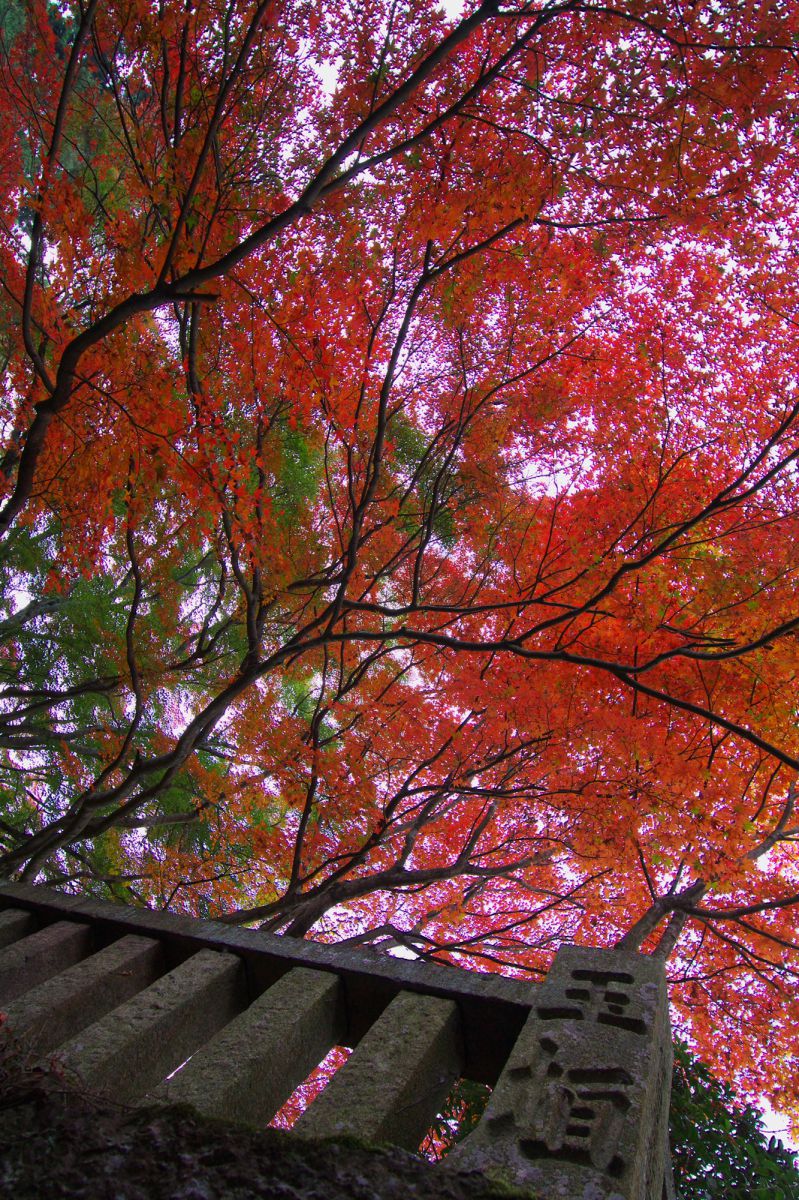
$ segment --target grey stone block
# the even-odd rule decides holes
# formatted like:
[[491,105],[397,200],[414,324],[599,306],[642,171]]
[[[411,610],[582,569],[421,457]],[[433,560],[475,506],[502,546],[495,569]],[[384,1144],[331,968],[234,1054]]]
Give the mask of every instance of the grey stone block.
[[0,884],[0,910],[6,907],[31,908],[40,922],[54,921],[64,914],[90,922],[99,944],[133,933],[160,939],[171,967],[202,948],[229,950],[244,961],[251,996],[257,996],[293,967],[305,967],[333,973],[343,982],[347,1012],[346,1045],[355,1045],[399,992],[410,991],[456,1001],[460,1014],[465,1056],[464,1072],[469,1078],[494,1084],[527,1017],[539,986],[529,981],[467,971],[454,966],[398,959],[375,950],[320,944],[168,912],[134,908],[86,897],[66,895],[42,886],[13,883]]
[[396,997],[356,1048],[350,1058],[300,1118],[294,1131],[311,1139],[352,1135],[372,1143],[388,1142],[415,1151],[462,1069],[462,1048],[457,1007],[453,1001],[405,992]]
[[11,944],[0,952],[0,1005],[4,1006],[33,987],[79,961],[91,951],[91,931],[88,925],[67,921],[60,921]]
[[519,1186],[530,1185],[555,1200],[662,1200],[671,1069],[671,1045],[665,979],[661,962],[638,954],[563,947],[537,997],[537,1002],[501,1076],[480,1126],[448,1158],[453,1167],[485,1171]]
[[133,1102],[157,1085],[240,1011],[245,1003],[243,967],[236,957],[204,949],[64,1044],[57,1054],[68,1073],[76,1075],[86,1089],[125,1103]]
[[202,1114],[264,1127],[288,1097],[344,1035],[344,1010],[340,981],[332,974],[296,968],[277,982],[195,1054],[182,1070],[154,1091],[149,1100],[189,1104]]
[[23,1038],[32,1051],[39,1054],[47,1053],[152,983],[163,968],[163,954],[159,942],[131,935],[123,938],[30,990],[5,1008],[7,1026],[15,1034]]
[[32,913],[17,909],[6,909],[0,913],[0,948],[5,947],[34,932],[36,928],[36,922]]

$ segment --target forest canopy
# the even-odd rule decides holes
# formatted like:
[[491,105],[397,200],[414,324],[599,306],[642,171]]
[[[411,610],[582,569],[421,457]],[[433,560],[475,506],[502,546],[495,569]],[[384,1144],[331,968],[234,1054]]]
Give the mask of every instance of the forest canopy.
[[799,6],[787,0],[468,3],[443,9],[428,0],[371,0],[322,6],[310,0],[0,0],[0,868],[5,876],[307,936],[363,943],[489,970],[541,974],[562,941],[632,947],[667,958],[676,1023],[722,1075],[797,1117],[797,774],[799,337],[796,285]]

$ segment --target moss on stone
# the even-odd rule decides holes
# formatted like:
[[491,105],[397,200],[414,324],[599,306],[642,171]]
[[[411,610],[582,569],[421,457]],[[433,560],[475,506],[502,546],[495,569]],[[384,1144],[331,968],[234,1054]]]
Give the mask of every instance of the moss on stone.
[[397,1148],[365,1146],[350,1138],[311,1144],[275,1130],[255,1131],[200,1117],[193,1110],[180,1106],[131,1109],[95,1099],[54,1071],[0,1059],[0,1193],[21,1200],[237,1200],[443,1200],[531,1200],[530,1196],[474,1174],[437,1168]]

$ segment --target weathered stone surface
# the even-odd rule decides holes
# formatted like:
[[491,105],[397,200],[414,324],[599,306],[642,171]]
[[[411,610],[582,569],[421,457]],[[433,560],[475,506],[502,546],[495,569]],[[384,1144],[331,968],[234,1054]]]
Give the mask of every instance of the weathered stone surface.
[[340,981],[332,974],[297,968],[277,982],[194,1055],[184,1068],[152,1092],[151,1101],[188,1104],[205,1115],[264,1127],[284,1102],[344,1034],[344,1012]]
[[5,1008],[7,1026],[33,1052],[44,1055],[152,983],[163,967],[163,954],[159,942],[130,934],[33,988]]
[[89,953],[91,948],[91,932],[88,925],[67,921],[60,921],[9,945],[0,952],[0,1003],[4,1006],[33,987],[79,961]]
[[[403,963],[360,952],[287,940],[176,915],[134,910],[18,884],[0,888],[0,941],[30,929],[31,921],[8,910],[29,908],[42,929],[0,950],[0,1004],[41,1033],[43,1046],[61,1039],[60,1007],[65,1021],[93,1022],[62,1046],[63,1060],[87,1089],[128,1102],[157,1087],[161,1098],[183,1093],[197,1111],[224,1113],[239,1121],[265,1121],[334,1041],[358,1045],[350,1060],[297,1126],[312,1140],[351,1131],[361,1138],[415,1148],[457,1075],[493,1082],[528,1010],[531,1014],[500,1077],[486,1115],[475,1133],[450,1157],[448,1170],[465,1168],[554,1200],[662,1200],[671,1058],[666,992],[660,962],[637,954],[564,948],[543,986],[477,978],[458,970]],[[176,969],[121,1004],[119,991],[105,991],[98,963],[120,951],[113,946],[86,959],[93,945],[148,942],[148,934]],[[111,973],[122,992],[142,985],[123,970]],[[157,1086],[196,1051],[195,1059],[166,1088]],[[237,1023],[248,997],[259,997]],[[335,997],[345,994],[346,1021]]]
[[19,909],[7,909],[0,912],[0,948],[7,946],[34,932],[36,928],[36,923],[33,914]]
[[64,1044],[57,1054],[66,1072],[77,1077],[88,1090],[122,1102],[133,1102],[157,1085],[230,1020],[244,1007],[245,999],[242,963],[234,956],[203,950]]
[[676,1191],[672,1156],[670,1146],[666,1150],[666,1158],[664,1184],[662,1200],[678,1200]]
[[295,1126],[295,1133],[314,1139],[346,1135],[358,1136],[371,1143],[389,1142],[415,1151],[462,1068],[462,1051],[457,1006],[451,1001],[404,992],[393,1001],[324,1090],[307,1109]]
[[41,886],[11,883],[0,885],[0,910],[6,906],[31,908],[42,922],[52,921],[64,914],[92,923],[102,942],[131,933],[159,938],[163,944],[171,965],[204,948],[230,951],[243,959],[252,996],[259,994],[292,968],[300,966],[335,973],[344,984],[350,1045],[359,1040],[399,992],[407,990],[453,1000],[459,1007],[465,1054],[464,1073],[474,1080],[493,1084],[528,1016],[539,985],[490,974],[483,975],[452,966],[398,959],[376,951],[316,943],[167,912],[140,909],[80,896],[69,896]]
[[662,1200],[671,1069],[671,1043],[663,966],[651,956],[567,947],[562,949],[537,996],[537,1003],[498,1083],[480,1126],[448,1159],[453,1166],[487,1171],[519,1185],[539,1187],[551,1200]]
[[[141,1108],[129,1111],[80,1094],[64,1092],[57,1078],[53,1089],[40,1077],[26,1093],[23,1080],[16,1079],[15,1096],[2,1086],[11,1074],[0,1056],[0,1101],[4,1114],[0,1127],[0,1194],[16,1200],[514,1200],[513,1193],[473,1174],[445,1173],[396,1148],[376,1150],[351,1141],[311,1145],[275,1130],[254,1131],[203,1118],[188,1108]],[[518,1200],[534,1200],[531,1196],[518,1194]]]

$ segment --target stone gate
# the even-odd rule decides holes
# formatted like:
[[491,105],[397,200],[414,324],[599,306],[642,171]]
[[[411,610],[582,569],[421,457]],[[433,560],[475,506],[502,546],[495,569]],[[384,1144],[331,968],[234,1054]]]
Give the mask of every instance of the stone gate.
[[315,1139],[350,1134],[370,1143],[388,1142],[416,1151],[456,1080],[466,1078],[491,1085],[493,1093],[479,1126],[446,1159],[448,1167],[486,1172],[556,1200],[661,1200],[672,1195],[667,1130],[671,1069],[671,1044],[665,979],[660,961],[635,953],[564,946],[542,984],[291,939],[168,913],[135,909],[12,883],[0,888],[0,1006],[7,1028],[39,1056],[54,1054],[90,1091],[129,1104],[186,1102],[201,1114],[263,1127],[335,1045],[353,1052],[294,1126],[297,1136]]

